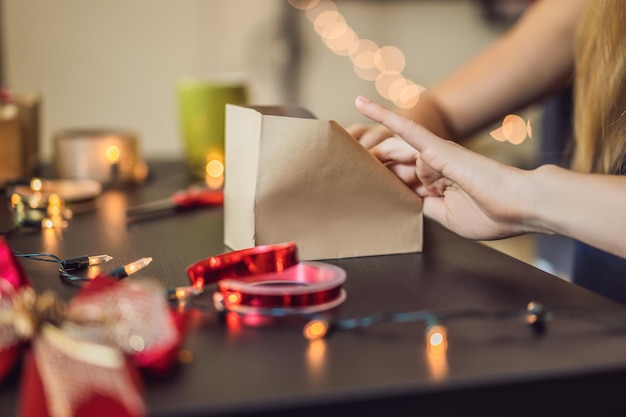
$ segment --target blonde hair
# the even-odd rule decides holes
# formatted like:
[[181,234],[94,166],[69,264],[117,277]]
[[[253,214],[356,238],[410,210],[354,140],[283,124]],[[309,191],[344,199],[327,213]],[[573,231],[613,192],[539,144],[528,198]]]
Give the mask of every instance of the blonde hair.
[[626,173],[626,0],[589,0],[579,28],[576,46],[575,103],[574,125],[576,140],[572,168],[576,171],[606,173]]

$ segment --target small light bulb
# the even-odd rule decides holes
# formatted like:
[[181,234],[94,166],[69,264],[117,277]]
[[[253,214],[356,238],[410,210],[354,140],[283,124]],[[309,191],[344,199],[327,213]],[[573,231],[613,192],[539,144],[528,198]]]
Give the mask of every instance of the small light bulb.
[[102,264],[108,262],[114,258],[108,255],[97,255],[95,256],[89,256],[88,259],[88,264],[89,266]]
[[151,256],[146,258],[142,258],[126,265],[123,268],[127,276],[137,272],[142,269],[146,267],[152,260]]
[[223,298],[227,309],[230,306],[232,306],[240,304],[241,300],[241,294],[237,292],[231,292]]
[[105,153],[107,160],[111,163],[115,163],[119,160],[120,156],[120,150],[117,146],[113,145],[112,145],[107,148]]
[[426,338],[427,350],[432,351],[436,350],[439,351],[446,351],[448,346],[447,335],[447,331],[445,327],[441,325],[431,325],[426,330]]
[[134,273],[135,273],[144,268],[152,261],[152,257],[145,257],[120,267],[116,268],[108,273],[109,276],[119,278],[124,278]]
[[53,229],[55,225],[52,219],[50,218],[44,218],[41,222],[41,227],[44,229]]
[[174,301],[184,301],[191,297],[201,294],[203,291],[203,289],[193,285],[191,286],[185,286],[172,288],[167,291],[167,296],[169,300]]
[[221,161],[217,160],[212,160],[207,163],[205,168],[206,172],[207,175],[212,178],[218,178],[223,175],[224,171],[224,165]]
[[12,208],[16,208],[18,205],[22,205],[23,207],[23,200],[22,196],[16,193],[13,193],[11,196],[11,206]]
[[30,182],[30,186],[31,190],[36,191],[41,191],[42,187],[42,183],[41,179],[37,178],[32,178]]
[[315,340],[323,338],[327,334],[329,329],[329,325],[328,321],[322,320],[310,320],[305,326],[303,330],[303,334],[307,340]]

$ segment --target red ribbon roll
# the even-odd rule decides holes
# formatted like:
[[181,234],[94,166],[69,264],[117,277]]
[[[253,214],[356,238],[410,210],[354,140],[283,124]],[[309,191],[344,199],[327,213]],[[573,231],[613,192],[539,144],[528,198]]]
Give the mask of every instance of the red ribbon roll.
[[280,314],[307,314],[326,310],[336,307],[345,300],[346,294],[342,287],[346,277],[345,271],[340,267],[319,262],[298,262],[296,243],[290,242],[281,244],[258,246],[253,248],[230,252],[208,258],[188,267],[187,272],[193,286],[200,288],[213,283],[217,283],[217,291],[213,296],[217,308],[241,313]]

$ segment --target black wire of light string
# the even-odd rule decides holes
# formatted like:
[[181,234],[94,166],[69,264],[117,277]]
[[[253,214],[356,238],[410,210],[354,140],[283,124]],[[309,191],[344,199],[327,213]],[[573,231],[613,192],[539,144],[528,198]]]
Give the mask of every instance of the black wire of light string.
[[68,263],[66,259],[63,259],[56,255],[49,253],[23,253],[13,250],[12,252],[16,257],[33,260],[59,264],[59,274],[64,281],[74,284],[90,280],[90,278],[76,275],[73,273],[76,271],[83,270],[86,268],[68,268]]
[[[547,309],[540,303],[530,301],[525,309],[498,310],[494,311],[471,309],[445,310],[441,311],[431,310],[395,311],[379,312],[364,316],[344,319],[333,318],[323,314],[294,314],[310,321],[319,320],[325,321],[329,327],[329,332],[354,330],[369,327],[375,324],[384,322],[393,323],[411,323],[422,322],[427,326],[431,326],[466,319],[493,319],[500,320],[525,319],[536,334],[543,334],[546,330],[547,322],[557,318],[576,320],[605,325],[613,325],[615,330],[626,331],[626,317],[621,318],[612,316],[610,321],[606,317],[606,311],[595,309],[583,309],[575,307],[568,307]],[[15,256],[22,258],[59,264],[61,278],[73,284],[90,280],[90,278],[74,275],[74,271],[83,270],[87,268],[67,268],[70,260],[74,262],[79,258],[63,259],[56,255],[49,253],[35,253],[27,254],[12,250]],[[278,317],[293,316],[294,313],[281,308],[264,310],[264,315]]]
[[[54,254],[48,253],[23,253],[13,250],[11,251],[16,257],[38,261],[54,263],[59,264],[59,274],[62,280],[73,285],[78,285],[90,281],[92,278],[84,276],[76,275],[76,272],[86,270],[89,266],[88,259],[90,258],[86,256],[64,259]],[[123,270],[122,266],[118,268],[115,268],[113,273],[107,275],[121,277],[118,273]]]
[[327,330],[324,335],[339,331],[348,331],[362,329],[381,322],[394,323],[424,323],[428,327],[447,324],[458,320],[473,319],[488,319],[503,320],[522,319],[529,325],[535,334],[542,335],[546,333],[548,322],[557,319],[562,319],[586,322],[609,327],[611,331],[626,332],[626,314],[616,315],[614,311],[607,317],[607,311],[597,308],[582,308],[574,306],[564,307],[545,308],[541,303],[529,302],[526,309],[516,309],[493,311],[473,309],[464,309],[444,311],[426,310],[421,310],[401,312],[379,312],[364,316],[344,319],[331,317],[320,314],[307,316],[308,321],[307,326],[316,321],[324,322]]

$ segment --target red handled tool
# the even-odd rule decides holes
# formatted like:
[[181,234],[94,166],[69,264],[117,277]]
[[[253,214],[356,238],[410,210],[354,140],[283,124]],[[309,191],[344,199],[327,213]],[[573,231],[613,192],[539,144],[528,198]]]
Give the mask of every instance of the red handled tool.
[[187,210],[204,207],[214,207],[222,205],[224,199],[222,190],[216,190],[210,189],[205,186],[192,186],[187,189],[175,192],[170,198],[152,202],[129,208],[126,212],[127,220],[134,221],[144,220],[148,218],[163,216]]

